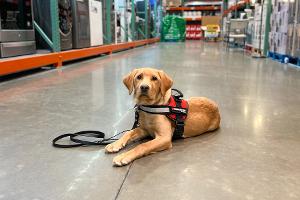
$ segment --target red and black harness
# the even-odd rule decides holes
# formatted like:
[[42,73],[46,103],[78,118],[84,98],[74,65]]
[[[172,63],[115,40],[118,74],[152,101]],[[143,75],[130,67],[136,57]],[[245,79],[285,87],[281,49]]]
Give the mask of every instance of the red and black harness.
[[168,105],[142,105],[136,106],[135,119],[135,125],[139,124],[138,123],[139,117],[139,113],[140,111],[145,112],[151,114],[157,114],[166,115],[169,119],[173,121],[175,128],[173,135],[173,139],[178,139],[182,138],[184,131],[184,127],[185,123],[184,123],[188,113],[188,103],[186,100],[182,99],[183,95],[180,91],[176,89],[172,89],[172,94]]
[[[184,123],[188,113],[188,102],[182,99],[184,95],[180,91],[176,89],[172,89],[172,95],[168,105],[151,105],[147,106],[143,105],[136,106],[135,117],[135,121],[133,126],[131,130],[139,126],[139,112],[144,112],[152,114],[158,114],[165,115],[174,122],[175,130],[172,139],[179,139],[183,137],[184,129]],[[74,133],[69,133],[63,134],[53,139],[52,144],[54,147],[63,148],[67,148],[83,146],[96,145],[106,145],[115,141],[117,136],[129,130],[126,130],[119,133],[108,138],[105,138],[105,133],[98,131],[89,130],[87,131],[81,131]],[[63,144],[57,142],[67,137],[69,137],[71,143]]]

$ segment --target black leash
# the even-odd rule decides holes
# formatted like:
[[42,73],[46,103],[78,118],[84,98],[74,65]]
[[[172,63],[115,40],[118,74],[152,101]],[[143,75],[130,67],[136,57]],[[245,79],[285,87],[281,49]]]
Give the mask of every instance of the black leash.
[[[111,143],[117,140],[115,137],[126,132],[136,128],[138,125],[139,114],[137,110],[137,107],[135,107],[136,111],[135,112],[135,121],[133,127],[129,130],[125,130],[112,136],[113,137],[105,138],[105,133],[98,131],[89,130],[85,131],[79,131],[79,132],[63,134],[57,137],[52,140],[52,144],[54,147],[61,148],[70,148],[83,146],[96,145],[106,145]],[[181,138],[184,129],[183,128],[184,124],[183,121],[181,125],[181,123],[177,125],[177,121],[176,123],[176,127],[179,125],[181,126],[177,129],[179,130],[179,134],[175,133],[174,138]],[[182,92],[176,89],[172,89],[172,93],[173,92],[172,96],[176,97],[175,100],[178,100],[183,97],[183,96]],[[57,142],[68,137],[72,143],[70,144],[63,144]],[[147,106],[151,108],[159,107],[161,106]],[[169,108],[175,114],[176,110]],[[160,113],[156,112],[152,114],[158,114]],[[166,112],[164,112],[160,114],[166,114]],[[182,113],[182,111],[178,113],[178,114]],[[178,137],[176,136],[179,135]]]
[[[117,140],[115,137],[126,132],[130,130],[125,130],[112,136],[113,137],[105,138],[105,133],[104,133],[100,131],[95,131],[89,130],[91,131],[80,131],[75,133],[71,133],[63,134],[53,139],[52,144],[54,147],[61,148],[70,148],[83,146],[96,145],[106,145],[111,143]],[[57,142],[61,140],[69,137],[70,141],[74,143],[71,144],[61,144]],[[131,130],[133,129],[137,127],[138,125],[138,120],[139,116],[138,112],[135,112],[135,121],[133,126]]]

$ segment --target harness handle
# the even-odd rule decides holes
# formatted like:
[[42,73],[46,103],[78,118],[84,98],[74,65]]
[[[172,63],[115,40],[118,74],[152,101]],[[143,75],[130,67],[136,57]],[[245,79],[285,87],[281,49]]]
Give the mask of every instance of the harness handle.
[[[183,94],[180,90],[176,89],[171,89],[172,93],[172,97],[173,95],[175,98],[179,98],[177,99],[183,98]],[[174,91],[175,93],[176,94],[173,93]]]

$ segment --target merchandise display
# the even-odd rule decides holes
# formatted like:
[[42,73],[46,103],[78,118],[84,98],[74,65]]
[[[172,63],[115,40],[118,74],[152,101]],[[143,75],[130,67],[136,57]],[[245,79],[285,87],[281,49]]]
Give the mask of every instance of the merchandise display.
[[254,18],[254,31],[252,37],[252,42],[253,48],[260,50],[263,50],[264,48],[264,40],[266,36],[264,35],[268,34],[266,32],[266,25],[267,7],[267,2],[266,0],[264,5],[256,4],[255,3]]
[[200,11],[184,11],[183,13],[183,17],[190,18],[200,18],[202,16],[202,12]]
[[[59,26],[60,42],[61,50],[67,50],[72,49],[72,25],[73,27],[72,18],[71,1],[69,0],[60,0],[58,1],[59,21]],[[38,25],[44,32],[49,39],[52,39],[52,26],[51,28],[52,23],[50,7],[50,1],[52,0],[33,0],[34,15],[34,19],[35,21]],[[36,32],[37,43],[37,47],[41,49],[45,49],[49,48],[49,46],[38,32]]]
[[253,36],[255,32],[255,23],[254,18],[250,18],[248,22],[248,25],[246,31],[246,45],[253,47],[251,46],[253,46]]
[[0,57],[8,57],[35,53],[36,49],[35,36],[33,24],[32,5],[32,0],[9,1],[11,0],[1,0],[0,3]]
[[190,24],[186,25],[186,39],[194,40],[198,40],[202,38],[203,37],[201,27],[201,25],[188,25]]
[[168,15],[164,17],[163,21],[162,40],[165,41],[185,41],[186,25],[186,24],[185,20],[181,17],[173,15]]
[[[285,55],[291,53],[289,47],[292,43],[293,32],[292,28],[293,27],[289,25],[289,21],[293,21],[292,20],[288,18],[290,17],[289,12],[294,13],[294,6],[287,1],[281,0],[277,0],[279,1],[274,1],[271,17],[270,22],[271,26],[271,30],[269,34],[270,36],[269,38],[270,52],[272,52]],[[287,44],[290,43],[290,45]]]
[[91,46],[103,45],[103,33],[102,14],[102,6],[101,2],[94,0],[89,0],[89,14],[90,18],[89,23],[90,27],[90,31],[91,39],[90,37],[91,42]]
[[72,2],[71,0],[72,11],[73,27],[72,32],[73,30],[73,48],[81,48],[90,47],[91,45],[90,23],[89,8],[89,0],[73,0]]
[[168,7],[178,7],[182,5],[182,1],[180,0],[163,0],[163,6]]

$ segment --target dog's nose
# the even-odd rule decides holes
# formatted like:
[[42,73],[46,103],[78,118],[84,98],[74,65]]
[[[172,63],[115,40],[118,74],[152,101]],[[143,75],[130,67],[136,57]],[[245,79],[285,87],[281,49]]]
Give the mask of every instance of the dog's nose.
[[148,92],[149,88],[149,86],[147,85],[142,85],[140,86],[141,92],[145,93]]

